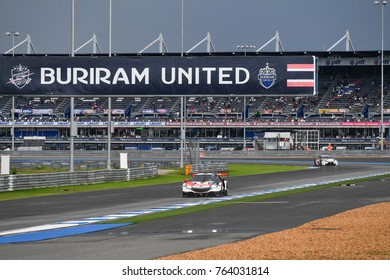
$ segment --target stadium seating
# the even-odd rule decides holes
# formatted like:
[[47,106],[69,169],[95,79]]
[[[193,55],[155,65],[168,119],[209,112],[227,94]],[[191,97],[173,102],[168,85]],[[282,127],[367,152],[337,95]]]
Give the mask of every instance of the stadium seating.
[[[247,118],[255,120],[263,119],[286,120],[297,118],[306,118],[317,121],[331,121],[343,119],[377,120],[380,113],[380,75],[374,73],[370,74],[357,72],[352,75],[340,74],[319,74],[318,96],[291,97],[279,96],[254,96],[246,98],[247,112]],[[179,118],[180,106],[180,97],[112,97],[112,116],[118,120],[155,120],[168,119],[173,120]],[[244,109],[244,98],[235,96],[225,97],[200,96],[186,97],[186,115],[190,120],[200,118],[230,120],[242,120]],[[15,97],[16,117],[23,120],[38,119],[52,119],[65,120],[69,119],[70,105],[69,98],[55,97]],[[85,97],[83,98],[75,98],[75,116],[80,120],[106,120],[108,104],[106,97]],[[12,98],[8,96],[0,96],[0,117],[2,121],[11,117]],[[390,76],[385,76],[385,84],[384,107],[386,113],[390,109]]]

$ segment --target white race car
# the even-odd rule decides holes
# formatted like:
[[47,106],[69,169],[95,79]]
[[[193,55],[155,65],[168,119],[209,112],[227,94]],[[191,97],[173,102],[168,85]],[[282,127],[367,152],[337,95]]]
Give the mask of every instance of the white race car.
[[221,178],[218,174],[214,173],[195,173],[190,180],[184,180],[182,187],[182,193],[183,197],[196,196],[228,196],[228,182],[224,179]]
[[337,166],[339,164],[337,159],[334,158],[329,155],[319,155],[314,161],[314,165],[317,166],[326,166],[330,165]]

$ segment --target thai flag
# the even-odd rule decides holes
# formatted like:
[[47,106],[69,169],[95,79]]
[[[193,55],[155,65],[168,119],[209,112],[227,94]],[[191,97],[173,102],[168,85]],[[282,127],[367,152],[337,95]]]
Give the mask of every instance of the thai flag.
[[[311,79],[293,78],[295,79],[287,79],[287,87],[310,87],[314,88],[315,86],[315,81],[314,77],[315,69],[315,65],[313,64],[287,64],[287,72],[311,72],[313,78]],[[296,77],[305,75],[303,74],[297,73]]]

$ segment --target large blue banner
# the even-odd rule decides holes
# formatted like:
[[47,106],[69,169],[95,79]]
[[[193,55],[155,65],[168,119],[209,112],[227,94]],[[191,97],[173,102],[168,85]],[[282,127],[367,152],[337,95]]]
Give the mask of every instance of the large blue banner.
[[38,95],[67,96],[175,96],[258,95],[315,95],[317,91],[317,68],[316,59],[311,56],[269,56],[249,57],[227,56],[193,56],[187,57],[163,56],[70,57],[64,56],[0,56],[0,95],[36,96]]

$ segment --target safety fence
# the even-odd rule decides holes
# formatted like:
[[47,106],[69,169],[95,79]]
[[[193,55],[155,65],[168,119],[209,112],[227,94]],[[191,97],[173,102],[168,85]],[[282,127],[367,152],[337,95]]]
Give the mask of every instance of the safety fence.
[[228,170],[228,166],[227,162],[204,162],[206,163],[198,164],[194,164],[190,165],[190,173],[207,172],[227,172]]
[[125,169],[100,170],[88,171],[64,172],[55,173],[33,174],[2,175],[0,177],[0,192],[5,191],[10,191],[26,189],[41,188],[61,186],[70,186],[88,184],[92,184],[110,182],[129,181],[129,180],[150,178],[157,176],[158,167],[154,164],[145,164],[140,167]]

